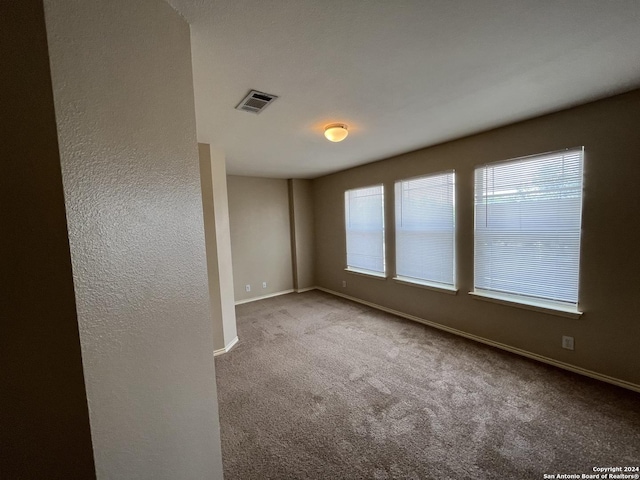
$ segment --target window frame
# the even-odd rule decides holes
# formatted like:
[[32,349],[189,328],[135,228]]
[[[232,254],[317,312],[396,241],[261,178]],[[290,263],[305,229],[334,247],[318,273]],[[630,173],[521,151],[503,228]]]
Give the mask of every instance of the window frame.
[[[446,170],[428,173],[412,177],[400,179],[394,182],[394,205],[395,273],[392,279],[398,283],[456,295],[457,291],[456,237],[457,233],[456,214],[456,172],[454,168]],[[452,239],[452,263],[451,265],[452,283],[442,282],[426,278],[416,277],[404,275],[398,273],[399,255],[399,223],[401,220],[398,216],[398,210],[403,198],[398,196],[402,194],[403,183],[435,177],[444,177],[450,176],[452,180],[452,190],[451,205],[453,212],[451,235]]]
[[[345,228],[345,266],[344,270],[351,273],[382,279],[387,279],[387,266],[386,255],[387,251],[386,242],[386,226],[385,203],[385,192],[384,183],[378,183],[344,190],[344,219],[343,224]],[[364,268],[357,266],[349,265],[349,226],[350,214],[347,209],[349,198],[349,192],[374,188],[381,188],[381,204],[382,226],[380,234],[382,239],[382,271]]]
[[[584,173],[585,151],[584,146],[570,148],[497,161],[476,166],[474,170],[474,260],[473,291],[468,293],[477,299],[562,316],[570,318],[579,318],[583,313],[580,309],[579,292],[582,245],[582,221],[584,202]],[[488,288],[478,287],[478,209],[477,175],[479,171],[488,167],[511,163],[521,163],[538,158],[542,159],[556,155],[566,155],[572,153],[579,154],[580,190],[580,204],[577,221],[579,225],[578,229],[577,266],[575,272],[577,279],[575,302],[563,301],[520,293],[506,292]]]

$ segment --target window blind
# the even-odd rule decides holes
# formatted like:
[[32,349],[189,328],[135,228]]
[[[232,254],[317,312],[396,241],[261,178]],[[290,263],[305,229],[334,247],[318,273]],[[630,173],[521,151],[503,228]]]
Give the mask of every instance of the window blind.
[[345,210],[347,257],[347,268],[380,274],[385,274],[384,215],[384,198],[383,185],[369,187],[345,191]]
[[423,177],[399,181],[395,185],[396,257],[396,275],[401,278],[454,286],[455,280],[455,202],[454,198],[455,180],[454,170]]
[[583,173],[583,148],[579,148],[485,165],[475,170],[475,291],[497,292],[532,300],[554,303],[577,308],[579,271]]

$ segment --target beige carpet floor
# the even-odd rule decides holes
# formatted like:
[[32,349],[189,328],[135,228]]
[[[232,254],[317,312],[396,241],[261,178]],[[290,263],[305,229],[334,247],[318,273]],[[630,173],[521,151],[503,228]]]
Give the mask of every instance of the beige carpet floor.
[[216,362],[225,480],[278,479],[542,479],[544,474],[590,474],[593,467],[640,465],[640,394],[551,367],[318,291],[291,294],[237,306],[239,342],[228,354],[216,357]]

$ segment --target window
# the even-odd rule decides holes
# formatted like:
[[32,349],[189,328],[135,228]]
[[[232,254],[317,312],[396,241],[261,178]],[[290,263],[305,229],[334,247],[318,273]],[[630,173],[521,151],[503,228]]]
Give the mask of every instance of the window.
[[347,256],[347,269],[358,272],[381,276],[385,275],[384,213],[384,200],[383,185],[369,187],[345,191],[345,212]]
[[443,287],[454,287],[455,281],[454,265],[455,233],[454,170],[423,177],[399,181],[395,185],[396,261],[396,278],[410,282]]
[[475,170],[475,293],[532,305],[539,305],[560,310],[577,311],[582,197],[583,148],[579,148],[489,164]]

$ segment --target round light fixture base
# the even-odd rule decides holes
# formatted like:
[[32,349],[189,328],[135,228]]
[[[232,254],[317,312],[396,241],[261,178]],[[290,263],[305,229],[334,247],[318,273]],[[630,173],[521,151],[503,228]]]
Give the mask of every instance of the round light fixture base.
[[327,139],[332,142],[339,142],[343,140],[347,137],[348,133],[347,125],[340,123],[331,124],[326,126],[325,129],[324,134]]

